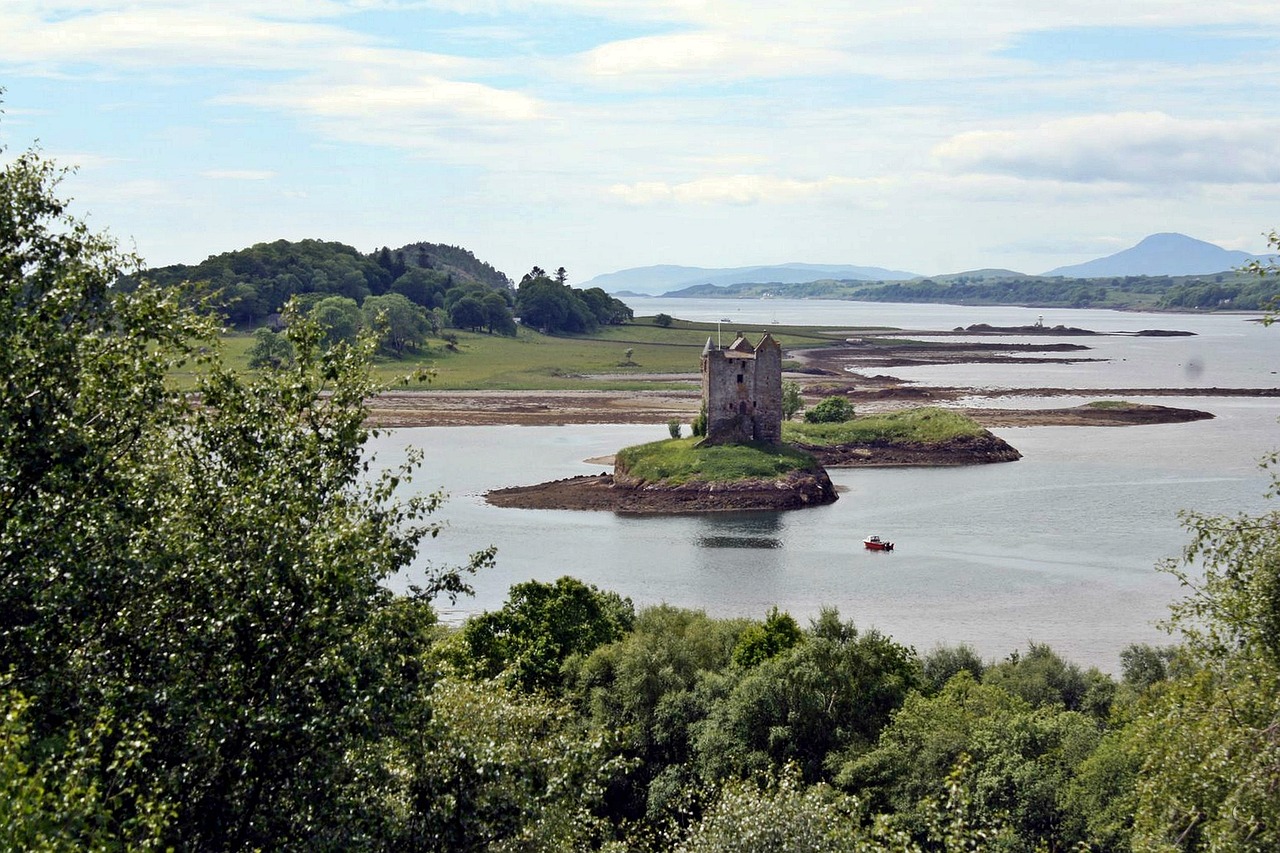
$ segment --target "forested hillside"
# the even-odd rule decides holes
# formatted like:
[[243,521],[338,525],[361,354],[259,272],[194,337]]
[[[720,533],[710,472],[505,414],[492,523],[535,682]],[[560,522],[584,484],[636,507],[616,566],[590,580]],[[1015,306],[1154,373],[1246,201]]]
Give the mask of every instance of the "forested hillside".
[[1086,279],[975,272],[906,281],[873,282],[824,280],[800,284],[757,283],[719,287],[704,285],[684,290],[672,295],[695,297],[752,298],[762,297],[843,299],[870,302],[958,304],[965,305],[1017,305],[1049,308],[1054,307],[1175,310],[1229,310],[1252,311],[1272,310],[1280,297],[1280,283],[1274,277],[1260,277],[1247,272],[1223,273],[1207,276],[1135,276]]
[[446,307],[450,290],[471,293],[492,291],[507,296],[512,285],[506,276],[457,247],[418,242],[393,251],[385,247],[368,255],[342,243],[313,240],[291,241],[280,240],[210,257],[198,265],[176,265],[146,270],[143,276],[163,287],[188,287],[193,298],[202,300],[234,326],[249,327],[260,325],[270,316],[279,313],[291,297],[314,294],[345,297],[361,305],[366,297],[398,292],[423,309]]

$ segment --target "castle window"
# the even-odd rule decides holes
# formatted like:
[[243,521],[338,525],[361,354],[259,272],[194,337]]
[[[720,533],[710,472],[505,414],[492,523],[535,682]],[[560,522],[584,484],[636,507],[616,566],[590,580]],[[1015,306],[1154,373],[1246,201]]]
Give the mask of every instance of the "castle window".
[[738,384],[743,384],[744,380],[744,375],[742,374],[738,374],[737,379]]

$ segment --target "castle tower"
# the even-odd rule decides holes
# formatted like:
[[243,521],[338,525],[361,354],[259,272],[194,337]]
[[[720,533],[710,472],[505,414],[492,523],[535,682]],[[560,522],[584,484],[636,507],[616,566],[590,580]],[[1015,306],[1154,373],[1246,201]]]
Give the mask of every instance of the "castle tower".
[[781,442],[782,404],[781,377],[781,347],[767,332],[755,347],[740,333],[729,346],[722,349],[714,346],[709,338],[702,354],[701,363],[703,402],[707,418],[707,433],[703,443],[716,444],[755,441],[777,443]]

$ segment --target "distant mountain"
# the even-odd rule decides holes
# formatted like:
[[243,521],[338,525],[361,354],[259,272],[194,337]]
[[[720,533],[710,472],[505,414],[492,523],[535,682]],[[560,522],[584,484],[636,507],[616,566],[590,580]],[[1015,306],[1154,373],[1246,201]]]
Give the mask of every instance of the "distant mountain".
[[1210,274],[1229,271],[1251,261],[1269,258],[1240,251],[1226,250],[1216,245],[1178,233],[1158,233],[1145,238],[1135,246],[1112,255],[1079,264],[1064,266],[1049,271],[1044,275],[1077,278],[1153,275],[1173,276]]
[[656,295],[693,286],[710,284],[721,286],[745,283],[804,283],[825,279],[869,281],[916,279],[919,274],[874,267],[793,263],[779,265],[726,268],[708,268],[668,265],[662,265],[628,269],[597,276],[581,285],[582,288],[599,287],[610,293],[628,291],[639,294]]

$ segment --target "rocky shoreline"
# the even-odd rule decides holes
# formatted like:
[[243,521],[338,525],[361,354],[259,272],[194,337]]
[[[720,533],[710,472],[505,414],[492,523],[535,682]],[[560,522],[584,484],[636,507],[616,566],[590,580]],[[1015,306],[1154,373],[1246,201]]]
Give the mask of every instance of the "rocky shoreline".
[[789,510],[824,505],[835,501],[838,495],[825,470],[795,471],[775,480],[747,480],[730,483],[696,483],[677,485],[636,483],[608,473],[575,477],[529,486],[519,486],[489,491],[485,496],[486,501],[495,506],[530,509],[593,510],[633,514],[669,514],[744,511],[768,511]]

